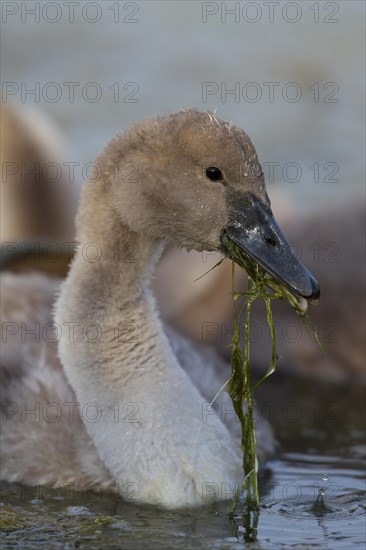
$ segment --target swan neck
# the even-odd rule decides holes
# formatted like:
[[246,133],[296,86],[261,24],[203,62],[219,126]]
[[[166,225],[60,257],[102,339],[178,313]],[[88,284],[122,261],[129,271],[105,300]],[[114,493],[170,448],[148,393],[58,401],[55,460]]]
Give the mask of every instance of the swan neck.
[[163,243],[149,238],[145,235],[134,232],[129,226],[120,219],[118,212],[114,209],[111,188],[104,180],[96,182],[88,181],[83,189],[77,221],[77,235],[78,249],[75,261],[76,265],[74,270],[83,286],[86,281],[91,298],[94,286],[98,296],[105,300],[118,297],[119,305],[135,300],[149,287],[151,278],[157,262],[163,250]]

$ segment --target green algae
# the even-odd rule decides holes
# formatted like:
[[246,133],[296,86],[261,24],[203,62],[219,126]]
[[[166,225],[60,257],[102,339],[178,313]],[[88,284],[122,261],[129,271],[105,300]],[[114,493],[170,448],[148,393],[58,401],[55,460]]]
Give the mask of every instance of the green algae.
[[[292,307],[303,323],[309,335],[313,334],[320,348],[324,350],[312,323],[301,303],[293,294],[267,274],[264,269],[248,256],[230,239],[226,238],[227,257],[232,260],[232,293],[234,304],[234,332],[231,345],[232,349],[231,360],[232,372],[226,386],[241,426],[241,443],[243,454],[243,467],[244,477],[243,486],[245,491],[247,509],[254,512],[260,508],[260,499],[258,485],[258,462],[256,448],[256,437],[254,415],[254,405],[253,390],[276,370],[278,356],[276,350],[276,337],[271,306],[272,300],[284,300]],[[251,383],[250,360],[250,317],[252,305],[256,299],[262,300],[265,306],[267,321],[269,327],[272,346],[271,359],[266,373],[253,387]],[[248,290],[244,292],[236,292],[234,276],[236,264],[245,269],[248,275]],[[244,322],[245,334],[244,350],[242,350],[240,339],[241,312],[238,314],[237,299],[245,297],[245,318]],[[239,497],[238,489],[231,511],[235,510]]]
[[[58,507],[53,511],[53,506],[44,502],[34,505],[28,502],[25,506],[17,506],[1,503],[0,512],[0,542],[1,546],[6,541],[21,539],[24,544],[38,535],[38,542],[46,543],[55,539],[67,541],[71,539],[75,542],[82,541],[91,541],[102,534],[106,528],[110,528],[119,518],[115,516],[103,514],[97,514],[91,509],[83,507],[72,507],[76,513],[70,513],[70,507],[66,507],[60,502],[52,503]],[[17,538],[11,540],[12,535]],[[76,508],[80,508],[80,514]]]
[[15,531],[22,530],[31,526],[31,522],[21,515],[16,512],[16,510],[6,506],[1,506],[0,523],[0,532],[9,533]]

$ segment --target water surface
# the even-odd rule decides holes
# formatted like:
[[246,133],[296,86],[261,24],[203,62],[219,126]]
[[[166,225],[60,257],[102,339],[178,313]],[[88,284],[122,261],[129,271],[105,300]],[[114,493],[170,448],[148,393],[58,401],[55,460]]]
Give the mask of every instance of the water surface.
[[[262,476],[261,489],[261,508],[258,519],[246,512],[244,504],[240,504],[233,517],[229,517],[230,501],[193,510],[167,511],[121,502],[117,496],[77,493],[69,490],[57,491],[42,488],[32,489],[12,484],[3,484],[1,498],[1,528],[0,539],[2,548],[91,548],[212,549],[236,549],[249,546],[253,549],[285,549],[289,548],[347,550],[365,547],[365,476],[364,409],[357,404],[362,402],[363,388],[336,388],[304,381],[285,381],[275,374],[270,383],[264,383],[259,396],[262,414],[271,418],[281,445],[277,458],[268,464]],[[320,490],[324,493],[324,501],[316,505]]]

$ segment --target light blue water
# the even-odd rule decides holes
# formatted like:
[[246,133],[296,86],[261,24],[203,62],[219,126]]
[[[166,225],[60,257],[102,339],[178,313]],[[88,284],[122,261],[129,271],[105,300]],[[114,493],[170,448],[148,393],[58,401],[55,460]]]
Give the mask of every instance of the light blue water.
[[[90,162],[113,135],[140,118],[188,107],[216,110],[221,117],[232,120],[247,131],[253,140],[263,163],[276,162],[273,181],[309,204],[318,204],[331,193],[334,201],[363,185],[364,164],[364,93],[365,62],[364,1],[321,2],[295,1],[295,9],[279,7],[274,11],[273,23],[269,22],[269,8],[260,2],[248,3],[257,5],[258,17],[253,9],[243,12],[248,2],[240,2],[240,16],[226,15],[220,3],[210,2],[220,11],[215,15],[205,15],[204,3],[195,1],[154,2],[111,2],[107,0],[98,3],[100,14],[91,8],[82,13],[83,2],[76,8],[73,23],[65,5],[58,15],[53,8],[39,14],[40,21],[20,9],[21,4],[32,6],[35,2],[13,2],[20,10],[14,15],[3,15],[2,34],[2,79],[19,89],[6,97],[44,110],[59,123],[70,145],[69,161]],[[26,94],[25,89],[40,87],[36,95]],[[74,83],[74,99],[70,100],[70,83]],[[237,86],[239,96],[227,93]],[[235,2],[225,2],[226,10],[231,9]],[[264,167],[268,183],[270,166]],[[87,88],[92,81],[98,88]],[[117,16],[116,3],[121,11]],[[100,17],[95,23],[88,21]]]

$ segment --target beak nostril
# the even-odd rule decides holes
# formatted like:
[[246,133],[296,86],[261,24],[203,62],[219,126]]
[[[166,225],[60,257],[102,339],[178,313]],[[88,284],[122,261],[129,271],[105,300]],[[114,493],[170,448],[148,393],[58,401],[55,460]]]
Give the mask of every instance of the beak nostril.
[[266,243],[270,245],[271,246],[276,246],[277,243],[273,238],[269,237],[265,237],[265,239]]

